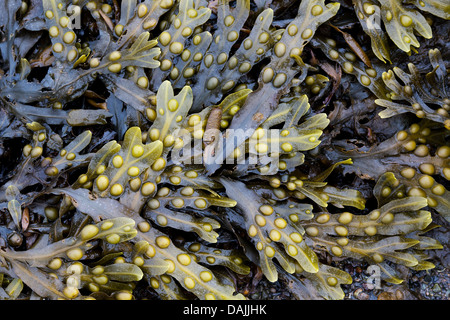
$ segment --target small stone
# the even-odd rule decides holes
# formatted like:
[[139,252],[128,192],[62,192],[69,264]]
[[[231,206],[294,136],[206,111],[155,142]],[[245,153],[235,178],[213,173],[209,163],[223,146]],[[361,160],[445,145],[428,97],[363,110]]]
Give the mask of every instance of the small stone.
[[439,284],[435,284],[432,288],[432,291],[436,293],[439,293],[441,290],[441,286],[440,288]]
[[374,284],[370,283],[364,283],[363,286],[366,290],[370,290],[369,291],[374,289]]
[[394,294],[393,294],[390,292],[383,292],[378,295],[377,300],[396,300]]
[[267,296],[269,296],[267,290],[263,290],[261,293],[261,297],[258,299],[265,300],[269,297]]
[[444,272],[446,269],[441,265],[437,265],[435,269],[435,271],[437,271],[439,273]]
[[397,300],[403,300],[404,298],[404,293],[401,291],[397,289],[395,292],[395,296]]
[[354,296],[359,300],[369,300],[369,295],[360,288],[356,290],[355,289]]

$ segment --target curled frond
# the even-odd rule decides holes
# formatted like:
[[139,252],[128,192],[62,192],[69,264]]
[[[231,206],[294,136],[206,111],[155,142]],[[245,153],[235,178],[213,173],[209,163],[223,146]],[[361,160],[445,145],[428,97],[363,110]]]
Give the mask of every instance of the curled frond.
[[[374,101],[381,106],[387,108],[378,115],[383,118],[407,112],[415,113],[418,118],[425,118],[443,124],[446,128],[450,130],[450,125],[449,104],[450,100],[449,91],[449,86],[445,64],[438,49],[433,49],[429,51],[429,58],[433,68],[432,72],[427,73],[424,78],[413,63],[408,64],[410,74],[397,67],[383,73],[382,78],[387,87],[391,90],[390,99],[409,102],[407,104],[395,102],[381,98]],[[397,79],[401,79],[401,84]]]

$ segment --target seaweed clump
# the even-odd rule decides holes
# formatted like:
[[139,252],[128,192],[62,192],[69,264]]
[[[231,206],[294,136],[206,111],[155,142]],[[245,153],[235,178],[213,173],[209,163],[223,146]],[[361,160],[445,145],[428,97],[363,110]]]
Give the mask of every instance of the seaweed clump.
[[[138,0],[106,1],[6,0],[1,8],[0,112],[0,298],[101,299],[125,300],[146,298],[137,288],[145,288],[156,299],[247,299],[250,293],[235,284],[259,271],[271,282],[279,281],[280,275],[294,281],[296,295],[305,298],[344,299],[343,285],[352,284],[352,276],[332,263],[346,259],[363,260],[380,268],[382,281],[395,284],[404,282],[398,265],[421,271],[434,268],[429,251],[444,247],[427,232],[439,227],[432,219],[435,212],[449,221],[449,132],[447,68],[438,48],[428,51],[432,67],[423,80],[419,71],[411,62],[409,75],[397,66],[391,72],[379,61],[390,60],[387,37],[367,29],[366,17],[380,10],[390,39],[403,51],[418,46],[413,29],[429,40],[432,30],[423,16],[398,1],[354,2],[355,9],[322,0],[292,2],[293,10],[280,10],[287,5],[269,1]],[[371,102],[376,112],[361,111],[359,116],[400,119],[400,131],[372,142],[370,150],[356,150],[336,132],[359,134],[358,128],[348,128],[344,117],[357,118],[344,110],[346,90]],[[342,31],[349,10],[356,15],[368,36],[362,45],[349,33]],[[419,2],[418,8],[448,20],[449,8],[436,1]],[[350,183],[348,177],[356,174],[371,191],[367,192]],[[414,113],[422,121],[413,125],[409,114]],[[409,104],[393,103],[399,99]]]

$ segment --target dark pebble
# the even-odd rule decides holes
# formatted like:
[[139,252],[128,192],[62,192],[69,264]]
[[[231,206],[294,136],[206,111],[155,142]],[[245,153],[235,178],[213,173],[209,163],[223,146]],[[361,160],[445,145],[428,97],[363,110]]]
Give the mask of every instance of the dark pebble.
[[349,264],[348,264],[344,266],[344,271],[345,271],[351,275],[352,273],[353,275],[354,270],[353,266]]
[[261,298],[259,299],[265,300],[267,299],[269,295],[266,290],[263,290],[261,293]]

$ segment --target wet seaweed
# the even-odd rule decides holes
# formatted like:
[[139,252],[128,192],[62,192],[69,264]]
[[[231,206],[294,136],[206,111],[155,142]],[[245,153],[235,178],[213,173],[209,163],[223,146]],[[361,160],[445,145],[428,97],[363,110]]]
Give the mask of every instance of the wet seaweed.
[[[238,279],[250,279],[256,269],[270,282],[291,281],[287,289],[303,299],[344,299],[343,286],[352,284],[352,276],[333,263],[347,258],[379,267],[382,283],[399,284],[406,280],[402,268],[429,270],[435,267],[431,251],[445,248],[431,231],[440,227],[433,219],[436,215],[447,224],[450,210],[448,182],[450,176],[448,56],[441,48],[420,49],[422,42],[432,47],[435,31],[429,16],[445,25],[450,9],[443,1],[380,1],[326,2],[322,0],[288,2],[284,1],[124,0],[120,1],[82,0],[5,0],[0,7],[0,299],[71,299],[126,300],[146,298],[136,288],[145,287],[159,299],[249,299],[251,293],[239,285]],[[402,57],[427,56],[422,65],[398,62],[393,53]]]

